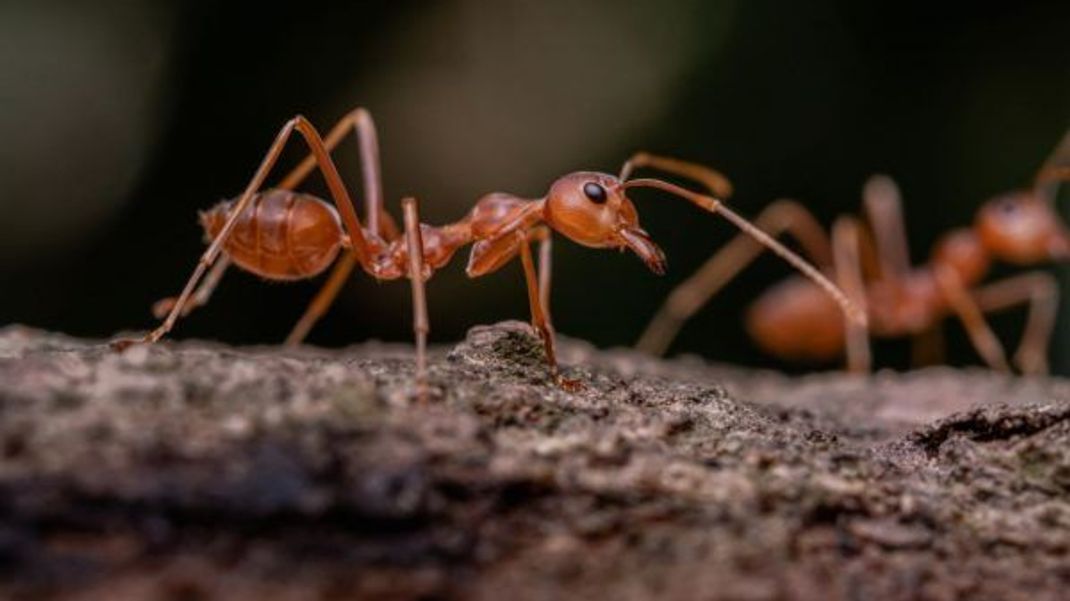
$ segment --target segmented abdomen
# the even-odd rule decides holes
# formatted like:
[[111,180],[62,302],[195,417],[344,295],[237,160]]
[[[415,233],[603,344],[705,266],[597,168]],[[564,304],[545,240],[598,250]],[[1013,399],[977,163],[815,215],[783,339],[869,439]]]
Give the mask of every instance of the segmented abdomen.
[[[285,190],[268,190],[255,195],[246,209],[238,219],[223,249],[238,266],[265,278],[277,280],[293,280],[311,277],[325,270],[336,258],[345,237],[336,210],[318,197]],[[223,202],[201,215],[201,224],[213,240],[221,230],[236,201],[232,200]]]

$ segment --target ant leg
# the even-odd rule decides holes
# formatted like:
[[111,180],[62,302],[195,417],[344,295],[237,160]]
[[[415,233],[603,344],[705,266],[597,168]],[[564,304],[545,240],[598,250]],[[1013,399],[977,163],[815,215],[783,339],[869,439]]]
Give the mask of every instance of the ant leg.
[[899,280],[906,276],[910,268],[909,251],[903,216],[900,191],[893,179],[882,175],[874,175],[867,180],[863,189],[863,204],[872,230],[881,278],[885,280]]
[[[194,309],[206,305],[230,263],[230,258],[223,254],[217,261],[196,290],[183,310],[181,317],[187,317]],[[163,319],[170,311],[177,302],[177,297],[168,297],[155,302],[152,308],[153,315],[158,319]]]
[[[378,141],[375,125],[369,112],[363,108],[357,108],[340,119],[324,139],[324,148],[331,153],[352,129],[355,133],[360,151],[364,190],[366,229],[390,242],[401,236],[398,227],[384,207]],[[346,254],[335,268],[291,331],[285,343],[290,346],[300,344],[333,303],[356,264],[353,256]],[[278,187],[282,189],[293,189],[305,180],[315,167],[315,155],[310,155],[282,179]]]
[[1029,309],[1025,331],[1014,357],[1015,362],[1024,373],[1046,373],[1048,367],[1046,355],[1048,346],[1055,323],[1058,306],[1059,288],[1053,277],[1043,272],[1030,272],[992,283],[974,291],[974,295],[981,310],[986,313],[999,311],[1023,303],[1028,303]]
[[1051,184],[1070,180],[1070,165],[1066,166],[1052,166],[1042,169],[1037,176],[1037,185]]
[[[223,246],[234,228],[240,215],[244,212],[274,166],[291,135],[296,131],[301,134],[312,150],[350,237],[353,252],[362,264],[367,264],[371,252],[351,200],[333,163],[330,158],[316,129],[303,116],[297,116],[286,123],[280,130],[253,177],[230,213],[222,229],[201,257],[194,271],[165,320],[160,326],[142,338],[139,342],[154,343],[171,330],[207,269],[212,266],[221,253]],[[138,341],[120,340],[113,343],[114,348],[122,349]]]
[[[550,316],[550,301],[552,277],[552,243],[550,230],[545,227],[538,227],[529,231],[525,239],[529,242],[539,241],[538,280],[538,287],[539,301],[545,315]],[[518,244],[512,251],[514,256],[521,251]],[[532,326],[537,329],[533,319]]]
[[284,343],[288,346],[296,346],[301,344],[317,321],[325,314],[345,284],[358,261],[353,253],[347,251],[337,262],[327,280],[307,308],[305,312],[293,328]]
[[[365,209],[366,230],[390,240],[397,238],[400,234],[396,224],[385,210],[382,189],[382,182],[378,136],[374,122],[368,110],[359,107],[344,115],[328,133],[324,140],[324,145],[328,152],[333,152],[349,130],[353,131],[357,138],[361,161]],[[310,155],[282,179],[278,187],[282,189],[292,189],[301,183],[312,171],[316,163],[315,155]]]
[[[643,333],[636,345],[638,349],[654,355],[663,355],[686,321],[700,309],[732,279],[768,248],[746,233],[741,233],[710,258],[692,275],[671,292]],[[804,254],[821,267],[829,267],[833,264],[830,243],[820,225],[809,211],[798,202],[782,199],[771,204],[758,215],[754,223],[756,227],[774,237],[786,232],[791,234],[799,242]]]
[[409,273],[413,302],[414,328],[416,343],[416,379],[420,401],[426,401],[428,392],[427,382],[426,351],[429,323],[425,290],[424,246],[420,229],[417,200],[409,197],[402,200],[406,244],[408,253]]
[[945,267],[936,267],[935,274],[937,283],[952,309],[963,324],[972,343],[985,362],[995,371],[1010,372],[1003,347],[984,319],[982,311],[967,289],[963,286],[957,274]]
[[623,165],[619,175],[621,182],[627,180],[635,169],[644,168],[651,168],[686,178],[699,183],[706,187],[715,196],[721,199],[727,199],[733,193],[733,187],[729,179],[719,172],[707,166],[674,158],[656,155],[644,152],[638,152],[628,159]]
[[[861,229],[857,220],[850,217],[841,217],[834,222],[832,233],[835,270],[837,282],[852,302],[864,311],[866,304],[864,284],[862,278],[859,245],[859,233]],[[871,356],[867,325],[845,317],[847,370],[854,373],[868,373],[871,368]]]
[[1058,183],[1070,180],[1070,130],[1068,130],[1038,171],[1034,181],[1034,188],[1046,197],[1050,202],[1054,203],[1058,190]]
[[539,283],[527,235],[524,231],[517,231],[516,235],[526,282],[533,326],[542,338],[551,375],[555,382],[559,382],[558,367],[555,350],[555,333],[550,319],[541,301]]

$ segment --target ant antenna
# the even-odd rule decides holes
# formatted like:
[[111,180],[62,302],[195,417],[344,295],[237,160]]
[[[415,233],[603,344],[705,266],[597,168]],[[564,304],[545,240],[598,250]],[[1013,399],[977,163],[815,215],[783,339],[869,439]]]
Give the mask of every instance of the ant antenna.
[[718,214],[792,265],[825,291],[854,323],[861,326],[867,326],[866,313],[847,297],[845,293],[824,275],[801,257],[780,243],[740,215],[725,206],[722,201],[661,180],[650,178],[640,178],[622,182],[620,189],[643,187],[658,189],[684,199],[710,212]]

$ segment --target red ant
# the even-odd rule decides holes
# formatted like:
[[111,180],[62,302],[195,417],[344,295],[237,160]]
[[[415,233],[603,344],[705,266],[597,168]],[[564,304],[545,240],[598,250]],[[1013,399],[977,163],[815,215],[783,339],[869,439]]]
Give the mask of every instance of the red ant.
[[[1027,325],[1014,361],[1024,373],[1047,371],[1045,352],[1054,325],[1059,288],[1051,275],[1036,270],[978,288],[994,259],[1022,266],[1070,259],[1070,234],[1054,208],[1058,182],[1070,179],[1070,137],[1069,133],[1039,170],[1032,188],[1007,193],[989,200],[978,210],[972,227],[952,230],[937,242],[926,265],[911,267],[898,188],[890,178],[876,175],[868,180],[862,193],[869,228],[853,217],[841,217],[834,223],[830,240],[814,217],[801,205],[788,199],[774,202],[755,219],[755,226],[774,235],[791,233],[807,257],[832,274],[854,302],[865,308],[873,335],[881,337],[914,336],[916,361],[937,334],[940,322],[949,314],[958,316],[979,353],[992,369],[1009,370],[1003,349],[982,315],[1029,302]],[[868,372],[870,365],[868,335],[863,329],[844,322],[838,312],[809,282],[792,277],[769,289],[752,304],[745,319],[749,335],[767,352],[788,360],[827,361],[846,353],[848,370]],[[672,291],[639,340],[636,347],[654,354],[664,354],[683,323],[762,251],[750,240],[739,236],[707,261],[698,271]]]
[[[554,349],[554,332],[549,313],[550,243],[553,230],[589,248],[632,249],[657,275],[665,272],[665,255],[639,225],[636,208],[624,193],[629,188],[657,188],[730,220],[759,243],[774,250],[811,279],[857,321],[865,318],[837,287],[812,266],[723,205],[719,199],[655,179],[624,180],[632,165],[640,163],[686,171],[715,190],[729,189],[728,181],[713,170],[669,159],[639,155],[627,164],[622,177],[590,172],[573,172],[555,181],[545,197],[531,200],[504,193],[485,194],[465,217],[444,227],[419,224],[417,200],[403,198],[404,234],[384,210],[376,129],[368,111],[358,108],[345,116],[323,140],[309,121],[299,116],[285,123],[246,189],[237,199],[223,202],[199,216],[210,244],[179,296],[158,302],[153,308],[164,323],[139,340],[119,340],[113,344],[120,349],[137,342],[154,343],[171,330],[177,319],[206,302],[230,263],[270,280],[295,280],[316,277],[341,255],[327,281],[289,335],[287,343],[298,344],[333,301],[356,264],[378,280],[411,279],[416,342],[417,378],[421,390],[425,390],[427,319],[424,280],[447,263],[460,247],[473,244],[466,272],[472,278],[491,273],[519,255],[523,266],[533,326],[542,338],[552,377],[561,384]],[[363,161],[365,220],[363,224],[329,154],[351,129],[355,131]],[[295,131],[305,139],[312,153],[273,189],[260,190],[290,137]],[[326,181],[335,207],[313,196],[292,191],[318,166]],[[530,244],[540,242],[540,272],[537,276]]]

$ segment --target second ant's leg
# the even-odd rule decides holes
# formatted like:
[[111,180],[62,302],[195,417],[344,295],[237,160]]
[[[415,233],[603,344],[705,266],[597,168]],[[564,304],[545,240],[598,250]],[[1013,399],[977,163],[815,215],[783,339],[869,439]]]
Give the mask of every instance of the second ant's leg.
[[703,185],[716,197],[723,200],[731,196],[733,189],[731,182],[721,173],[704,165],[675,158],[656,155],[644,152],[638,152],[628,159],[622,166],[619,176],[620,181],[627,180],[635,169],[644,168],[651,168],[690,179]]
[[948,303],[963,324],[972,343],[985,362],[994,370],[1008,373],[1010,370],[1003,347],[985,320],[981,310],[970,293],[961,283],[956,273],[946,268],[936,268],[935,274],[938,284]]
[[[850,300],[864,310],[866,306],[865,289],[862,277],[859,244],[861,228],[855,218],[841,217],[834,223],[832,232],[835,272],[837,283],[844,291]],[[871,368],[871,356],[867,326],[855,322],[845,316],[847,370],[854,373],[868,373]]]
[[996,312],[1019,304],[1028,303],[1029,309],[1025,331],[1015,355],[1015,362],[1024,373],[1045,373],[1047,369],[1047,349],[1056,320],[1059,294],[1058,285],[1051,275],[1041,272],[1030,272],[993,283],[974,291],[974,295],[982,312]]
[[891,178],[881,175],[869,177],[863,188],[863,202],[873,235],[880,272],[880,277],[885,280],[902,279],[910,269],[909,250],[903,216],[901,199],[898,187]]
[[429,324],[424,280],[425,276],[424,250],[419,221],[418,208],[416,199],[410,197],[402,200],[406,242],[409,262],[409,275],[412,293],[414,322],[413,324],[416,341],[416,378],[419,398],[423,401],[427,399],[428,390],[427,385],[426,349]]
[[[765,247],[747,234],[739,234],[709,259],[692,275],[671,292],[643,333],[636,345],[638,349],[654,355],[663,355],[685,322],[749,264],[764,252]],[[808,210],[799,203],[791,200],[778,200],[764,209],[755,220],[755,226],[775,237],[785,232],[791,233],[799,242],[805,255],[820,267],[829,267],[832,262],[830,243],[820,225]]]
[[326,282],[309,305],[286,339],[285,344],[289,346],[295,346],[302,343],[315,324],[326,312],[344,286],[354,268],[359,262],[352,252],[346,251],[335,265]]

